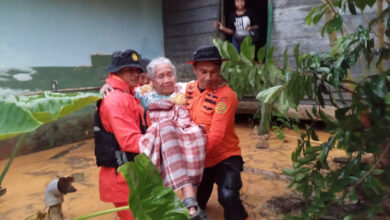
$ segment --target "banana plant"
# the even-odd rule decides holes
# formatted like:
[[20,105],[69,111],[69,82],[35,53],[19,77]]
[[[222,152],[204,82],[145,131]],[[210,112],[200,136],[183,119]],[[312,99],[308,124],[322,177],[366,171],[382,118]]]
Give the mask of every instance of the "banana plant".
[[15,156],[22,145],[23,140],[26,133],[33,131],[42,125],[58,119],[83,108],[95,102],[102,97],[95,93],[72,93],[66,94],[47,92],[45,92],[39,95],[29,96],[0,96],[0,140],[4,140],[19,135],[21,135],[16,146],[13,151],[9,160],[2,172],[0,176],[0,196],[6,193],[5,188],[1,187],[2,182]]

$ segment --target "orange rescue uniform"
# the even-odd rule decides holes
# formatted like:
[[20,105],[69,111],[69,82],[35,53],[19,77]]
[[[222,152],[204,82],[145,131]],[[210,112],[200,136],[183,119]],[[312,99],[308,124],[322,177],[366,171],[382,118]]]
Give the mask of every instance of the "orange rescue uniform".
[[239,146],[239,140],[235,132],[235,128],[234,124],[235,120],[235,112],[238,105],[238,101],[236,93],[231,88],[226,85],[223,85],[215,89],[207,89],[201,93],[198,87],[198,81],[187,83],[186,92],[186,107],[190,112],[191,120],[197,124],[205,127],[207,135],[206,153],[205,168],[212,167],[224,160],[232,156],[237,156],[241,155],[241,150]]
[[[110,94],[103,99],[100,108],[100,115],[103,127],[106,131],[114,134],[120,146],[122,151],[135,153],[139,153],[139,141],[141,134],[139,124],[140,103],[138,99],[134,98],[134,89],[129,87],[125,82],[114,74],[110,74],[110,76],[106,79],[106,83],[113,87],[114,89]],[[129,189],[125,179],[117,172],[115,167],[104,167],[100,167],[99,181],[100,197],[102,201],[117,203],[125,203],[128,201]]]

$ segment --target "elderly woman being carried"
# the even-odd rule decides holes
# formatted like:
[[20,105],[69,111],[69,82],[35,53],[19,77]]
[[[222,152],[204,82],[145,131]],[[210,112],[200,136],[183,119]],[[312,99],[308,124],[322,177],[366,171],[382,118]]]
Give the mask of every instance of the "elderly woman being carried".
[[[139,141],[140,152],[146,154],[157,167],[162,177],[164,184],[176,191],[180,189],[182,190],[183,203],[188,209],[192,219],[207,219],[205,212],[198,207],[196,200],[196,191],[195,187],[200,184],[203,172],[205,156],[206,134],[204,130],[191,121],[189,113],[185,106],[185,95],[186,83],[176,83],[176,71],[174,66],[169,59],[163,57],[159,57],[152,60],[147,67],[147,73],[152,83],[135,88],[135,97],[139,99],[143,108],[147,111],[149,128]],[[104,85],[103,91],[111,90]]]

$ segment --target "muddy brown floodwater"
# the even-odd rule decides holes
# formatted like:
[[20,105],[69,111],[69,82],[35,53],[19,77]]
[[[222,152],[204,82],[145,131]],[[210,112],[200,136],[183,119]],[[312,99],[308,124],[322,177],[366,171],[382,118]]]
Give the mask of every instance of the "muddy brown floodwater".
[[[3,182],[2,186],[7,188],[7,193],[0,197],[0,220],[20,220],[32,215],[39,211],[45,211],[44,196],[46,185],[57,176],[75,175],[76,179],[73,185],[77,188],[77,192],[65,195],[65,200],[62,206],[64,215],[68,219],[94,212],[112,208],[112,204],[101,202],[99,198],[98,185],[98,168],[95,164],[93,139],[91,139],[15,158],[13,163]],[[270,199],[280,196],[287,196],[292,201],[297,196],[293,190],[285,188],[289,182],[287,177],[283,175],[281,169],[287,167],[291,167],[290,157],[297,144],[297,135],[294,131],[285,129],[285,141],[278,140],[274,134],[270,133],[266,148],[257,148],[256,145],[263,140],[257,135],[253,128],[249,128],[246,124],[236,124],[236,132],[240,139],[240,144],[244,161],[244,172],[242,173],[243,185],[241,192],[241,197],[252,220],[269,219],[275,219],[279,217],[277,209],[272,204],[278,201]],[[215,188],[207,207],[207,212],[213,220],[223,220],[223,211],[217,200]],[[116,219],[116,214],[109,214],[94,219],[110,220]],[[329,135],[319,131],[320,141],[326,141]],[[7,160],[1,160],[0,165],[0,171],[4,168]],[[331,156],[340,156],[342,152],[332,152]]]

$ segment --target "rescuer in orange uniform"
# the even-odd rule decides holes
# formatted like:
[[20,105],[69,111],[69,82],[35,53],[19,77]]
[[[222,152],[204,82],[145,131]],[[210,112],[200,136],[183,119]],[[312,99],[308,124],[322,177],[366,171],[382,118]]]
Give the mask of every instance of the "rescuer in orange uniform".
[[[102,100],[99,110],[102,127],[95,132],[95,138],[99,138],[95,143],[95,153],[97,156],[97,161],[100,161],[100,154],[104,163],[97,162],[100,167],[99,181],[100,199],[106,202],[112,202],[117,207],[128,205],[129,189],[125,180],[116,169],[120,164],[116,164],[117,158],[109,153],[105,152],[101,152],[101,149],[117,147],[117,151],[112,153],[120,153],[127,156],[126,160],[131,161],[139,152],[139,139],[141,138],[140,121],[140,102],[134,96],[134,88],[138,85],[140,73],[143,71],[140,62],[140,58],[137,52],[133,50],[113,52],[111,65],[106,68],[110,73],[106,81],[113,89],[109,96],[105,96]],[[134,219],[130,210],[116,212],[121,220],[130,220]],[[107,133],[113,134],[115,138],[107,137]],[[115,157],[113,161],[108,160],[109,156]],[[96,146],[102,144],[102,148]]]
[[213,46],[202,46],[195,51],[193,60],[188,62],[192,64],[197,80],[187,84],[186,91],[186,107],[190,111],[191,119],[197,124],[204,127],[207,133],[207,139],[205,167],[202,180],[197,192],[197,198],[200,208],[205,209],[213,188],[215,182],[218,186],[218,201],[223,206],[225,219],[230,220],[238,220],[245,219],[249,216],[242,204],[239,193],[242,183],[240,174],[243,169],[243,162],[239,145],[239,140],[234,130],[235,112],[238,105],[238,100],[236,94],[226,83],[226,82],[220,74],[221,69],[222,59],[217,48]]

